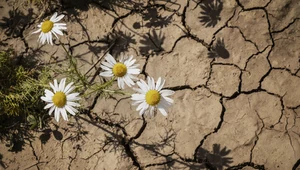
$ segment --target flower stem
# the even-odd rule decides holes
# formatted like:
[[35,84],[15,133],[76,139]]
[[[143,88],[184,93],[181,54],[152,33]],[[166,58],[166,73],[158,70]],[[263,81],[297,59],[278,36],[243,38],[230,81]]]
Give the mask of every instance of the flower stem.
[[87,84],[85,80],[84,79],[83,75],[80,75],[82,74],[78,71],[77,66],[73,59],[73,57],[67,50],[64,45],[60,42],[60,44],[63,48],[65,52],[66,52],[70,62],[71,68],[72,66],[74,70],[76,75],[78,76],[84,87],[86,87]]
[[105,90],[108,91],[107,89],[104,89],[112,85],[113,81],[115,81],[115,77],[112,78],[112,79],[108,81],[103,84],[99,85],[101,86],[96,86],[96,88],[84,96],[87,96],[91,94],[91,93],[98,92],[104,92]]

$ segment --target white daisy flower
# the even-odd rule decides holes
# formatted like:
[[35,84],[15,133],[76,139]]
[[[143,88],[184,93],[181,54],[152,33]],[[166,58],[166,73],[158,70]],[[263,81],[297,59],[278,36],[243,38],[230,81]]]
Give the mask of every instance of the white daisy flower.
[[65,16],[63,15],[61,15],[57,16],[57,12],[55,12],[53,16],[49,19],[51,20],[47,20],[38,25],[39,29],[36,31],[31,34],[33,34],[41,32],[39,36],[38,42],[39,40],[43,45],[47,40],[47,43],[53,45],[52,38],[53,38],[52,33],[59,39],[57,35],[57,34],[62,35],[63,35],[63,32],[60,30],[66,30],[67,28],[65,23],[56,23],[59,21]]
[[139,87],[139,89],[134,89],[140,94],[133,94],[131,97],[132,100],[134,100],[133,105],[138,105],[137,109],[135,110],[139,111],[139,115],[148,114],[153,115],[154,110],[158,109],[162,115],[167,116],[167,109],[172,105],[173,101],[174,100],[170,98],[167,96],[173,95],[175,92],[171,90],[165,90],[167,89],[162,90],[163,87],[165,82],[161,77],[159,77],[156,83],[152,77],[147,77],[147,79],[148,85],[145,81],[141,80],[136,83]]
[[107,54],[105,58],[107,62],[102,62],[101,67],[104,71],[105,70],[104,72],[100,73],[100,76],[108,77],[112,77],[114,76],[117,78],[118,86],[120,89],[124,89],[124,85],[125,83],[130,87],[135,84],[133,81],[133,80],[137,80],[137,77],[133,75],[137,75],[140,73],[140,69],[136,68],[140,65],[136,64],[134,64],[136,60],[137,59],[133,59],[133,56],[130,56],[130,58],[125,58],[122,56],[119,62],[115,62],[117,61],[109,54]]
[[74,102],[75,101],[80,100],[80,97],[78,97],[79,93],[70,93],[76,88],[73,86],[73,82],[69,83],[65,88],[66,77],[60,81],[59,86],[56,78],[54,81],[54,86],[51,82],[50,84],[51,88],[52,88],[53,92],[47,89],[45,91],[45,96],[40,97],[42,100],[48,103],[44,108],[45,109],[49,109],[50,107],[49,114],[50,116],[54,110],[54,116],[57,122],[59,122],[60,114],[61,114],[64,120],[68,121],[68,119],[67,112],[68,112],[73,115],[77,112],[79,111],[73,107],[75,107],[81,106],[79,104]]

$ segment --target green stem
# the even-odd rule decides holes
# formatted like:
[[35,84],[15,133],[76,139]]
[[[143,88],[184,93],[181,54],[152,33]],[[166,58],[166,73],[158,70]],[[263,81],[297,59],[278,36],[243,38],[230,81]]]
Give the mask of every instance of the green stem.
[[102,91],[109,93],[119,94],[131,96],[131,93],[125,92],[118,90],[114,90],[102,89]]
[[73,60],[73,56],[68,52],[64,45],[60,42],[60,44],[63,48],[65,52],[66,52],[70,62],[70,64],[74,69],[77,76],[78,76],[84,87],[86,87],[86,82],[83,77],[80,73],[77,68],[77,66]]
[[87,96],[91,94],[92,93],[99,91],[104,91],[104,89],[112,85],[113,81],[115,81],[115,77],[113,77],[110,81],[104,82],[106,83],[99,85],[101,86],[98,86],[93,90],[84,96]]

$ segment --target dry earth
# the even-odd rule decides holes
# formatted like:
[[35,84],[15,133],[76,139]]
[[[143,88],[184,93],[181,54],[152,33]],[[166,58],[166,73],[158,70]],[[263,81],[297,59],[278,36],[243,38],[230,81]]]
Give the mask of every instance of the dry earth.
[[0,0],[0,41],[1,49],[14,48],[19,56],[33,56],[39,63],[56,67],[65,66],[66,55],[56,40],[55,46],[47,45],[41,46],[36,42],[39,35],[31,35],[37,24],[56,11],[66,14],[64,20],[68,25],[67,35],[61,40],[79,60],[80,68],[84,74],[111,45],[110,51],[115,57],[120,54],[133,55],[137,58],[142,70],[141,78],[150,75],[156,79],[160,76],[165,77],[167,88],[177,91],[173,97],[175,102],[167,118],[159,114],[152,118],[138,116],[128,97],[118,96],[107,99],[93,97],[81,103],[88,108],[88,112],[66,122],[52,122],[49,128],[39,132],[32,132],[34,138],[25,138],[25,144],[18,151],[10,152],[4,143],[0,144],[0,169],[63,169],[224,169],[237,169],[250,170],[254,169],[283,170],[300,169],[300,48],[300,2],[296,0],[154,0],[145,1],[133,0],[129,1],[115,0],[74,1],[62,0],[62,4],[52,6],[44,10],[31,5],[24,5],[26,1]]

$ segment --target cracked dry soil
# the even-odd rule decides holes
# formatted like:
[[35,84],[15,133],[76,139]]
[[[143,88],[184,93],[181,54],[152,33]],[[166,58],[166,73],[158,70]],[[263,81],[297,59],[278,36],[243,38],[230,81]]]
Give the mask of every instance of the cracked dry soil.
[[[56,41],[54,46],[47,45],[41,46],[37,43],[37,35],[30,35],[42,18],[48,17],[55,11],[66,14],[64,21],[68,25],[67,36],[60,38],[78,60],[80,69],[84,74],[108,48],[112,55],[117,56],[121,53],[135,56],[141,66],[142,72],[141,79],[150,74],[156,79],[160,76],[165,77],[167,88],[175,90],[174,103],[167,118],[159,114],[153,118],[138,116],[128,97],[118,96],[105,99],[95,96],[86,100],[82,103],[87,109],[85,113],[66,122],[51,123],[49,131],[33,132],[34,138],[25,138],[25,145],[17,152],[9,152],[4,144],[0,144],[0,152],[3,156],[0,161],[0,169],[81,169],[221,169],[240,169],[293,170],[300,169],[300,48],[300,2],[296,0],[152,0],[145,1],[135,0],[128,1],[114,0],[103,1],[99,0],[75,1],[63,0],[59,3],[42,10],[30,4],[26,6],[23,1],[5,0],[0,2],[0,50],[11,48],[15,49],[18,56],[34,56],[40,65],[49,65],[54,68],[66,66],[66,55]],[[49,136],[45,143],[40,139],[43,135]]]

